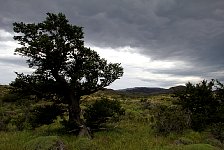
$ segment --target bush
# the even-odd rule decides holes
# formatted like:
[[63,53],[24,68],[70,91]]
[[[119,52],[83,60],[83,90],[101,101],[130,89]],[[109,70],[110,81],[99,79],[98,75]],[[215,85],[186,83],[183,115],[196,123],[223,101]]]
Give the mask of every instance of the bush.
[[117,119],[120,115],[124,114],[124,109],[122,109],[120,102],[116,100],[110,100],[106,98],[101,98],[100,100],[94,101],[96,102],[86,108],[84,115],[84,117],[86,120],[86,125],[91,128],[94,129],[98,129],[105,123],[109,120],[113,118],[113,119]]
[[221,123],[216,123],[211,126],[211,132],[214,136],[214,138],[215,138],[222,142],[223,144],[224,140],[224,123],[223,123],[219,122]]
[[204,81],[195,85],[188,83],[186,85],[186,89],[180,93],[176,93],[175,97],[176,96],[178,101],[177,103],[183,107],[186,111],[191,111],[192,129],[193,129],[197,131],[200,131],[206,128],[207,126],[220,121],[223,122],[224,120],[224,90],[223,86],[220,82],[213,80],[209,82],[208,82],[204,80]]
[[6,131],[7,129],[7,127],[10,122],[10,118],[7,116],[0,114],[0,131]]
[[65,110],[63,105],[50,104],[44,103],[46,104],[37,104],[31,108],[32,109],[27,112],[25,112],[19,115],[16,120],[15,123],[18,129],[21,130],[26,129],[30,129],[38,127],[45,124],[49,124],[53,123],[54,119],[56,119],[59,115],[63,114],[63,113]]
[[179,107],[174,105],[169,107],[167,106],[162,105],[158,108],[157,112],[158,111],[155,116],[155,123],[154,127],[157,133],[165,134],[165,135],[171,132],[173,132],[182,133],[184,129],[186,129],[190,127],[190,114],[185,111],[184,111]]

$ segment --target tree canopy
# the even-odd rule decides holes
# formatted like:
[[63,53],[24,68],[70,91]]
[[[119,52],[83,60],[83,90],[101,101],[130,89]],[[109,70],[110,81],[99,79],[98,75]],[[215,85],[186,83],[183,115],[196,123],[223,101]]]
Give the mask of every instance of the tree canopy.
[[25,57],[30,68],[35,70],[32,74],[28,75],[17,73],[17,78],[11,84],[15,89],[15,91],[22,93],[25,95],[36,95],[40,97],[45,97],[57,99],[64,103],[69,104],[69,120],[72,120],[80,125],[80,107],[79,105],[81,96],[90,94],[102,89],[121,77],[123,74],[123,69],[119,63],[107,63],[107,61],[99,56],[96,51],[90,49],[84,46],[84,37],[83,28],[75,25],[70,24],[65,15],[61,13],[57,14],[47,13],[46,20],[40,23],[13,23],[14,28],[14,32],[19,33],[13,38],[18,41],[22,47],[16,48],[15,53]]
[[22,47],[16,49],[15,53],[23,56],[28,57],[27,62],[30,68],[36,69],[32,75],[39,76],[38,78],[40,81],[47,80],[45,79],[56,81],[61,83],[66,82],[72,87],[81,95],[89,94],[109,85],[111,83],[118,78],[122,76],[123,70],[119,63],[114,64],[110,63],[108,64],[106,60],[101,58],[97,53],[89,48],[84,47],[83,34],[82,28],[74,25],[68,24],[68,21],[64,15],[60,13],[58,15],[49,13],[47,13],[48,17],[41,23],[36,24],[34,23],[30,24],[26,24],[22,22],[13,24],[15,33],[23,33],[23,35],[14,36],[14,39],[19,41]]

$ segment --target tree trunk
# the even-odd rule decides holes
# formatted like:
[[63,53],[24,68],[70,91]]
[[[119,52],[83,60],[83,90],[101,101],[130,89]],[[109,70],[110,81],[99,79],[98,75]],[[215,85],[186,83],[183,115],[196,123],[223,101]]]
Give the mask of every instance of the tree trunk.
[[69,124],[71,128],[71,132],[75,132],[80,136],[86,136],[91,139],[93,137],[90,135],[90,131],[89,128],[86,127],[83,120],[80,118],[81,114],[80,101],[80,96],[77,96],[73,93],[75,92],[70,92],[69,95],[69,109],[68,107],[69,111]]
[[69,106],[68,105],[69,115],[69,127],[71,128],[71,132],[76,131],[78,132],[78,135],[83,136],[87,136],[90,138],[91,138],[90,134],[90,130],[85,126],[84,122],[80,117],[81,113],[80,102],[80,96],[75,93],[77,92],[72,89],[71,88],[64,78],[59,75],[57,70],[52,70],[52,73],[57,82],[59,82],[62,88],[64,96],[65,97],[67,101]]
[[80,102],[80,97],[76,96],[72,93],[69,93],[69,99],[68,97],[69,105],[68,107],[69,111],[69,123],[75,127],[75,125],[77,126],[81,126],[83,123],[80,117],[81,113]]

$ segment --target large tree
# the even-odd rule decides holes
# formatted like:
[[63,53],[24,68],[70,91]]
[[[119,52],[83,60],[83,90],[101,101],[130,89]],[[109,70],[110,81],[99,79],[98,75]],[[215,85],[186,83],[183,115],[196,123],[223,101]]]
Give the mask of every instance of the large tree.
[[68,105],[69,119],[69,123],[75,126],[83,126],[83,122],[80,116],[80,102],[81,96],[90,94],[102,89],[110,84],[123,75],[123,69],[119,63],[109,63],[104,59],[103,59],[94,51],[84,46],[83,35],[83,28],[69,23],[65,15],[61,13],[57,14],[47,13],[46,20],[40,23],[24,23],[22,22],[13,24],[14,28],[14,32],[19,33],[13,39],[18,40],[22,47],[16,48],[15,53],[24,56],[27,60],[29,67],[34,69],[34,72],[30,75],[21,74],[17,73],[17,78],[11,85],[15,87],[21,93],[39,96],[39,97],[52,98]]

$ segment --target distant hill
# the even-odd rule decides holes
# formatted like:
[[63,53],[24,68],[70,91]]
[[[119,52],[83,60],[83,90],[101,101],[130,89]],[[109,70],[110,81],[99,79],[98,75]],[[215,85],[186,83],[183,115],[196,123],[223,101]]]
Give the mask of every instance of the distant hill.
[[117,91],[122,93],[137,94],[141,94],[146,95],[156,93],[166,93],[167,89],[162,88],[158,88],[144,87],[133,87],[135,88],[130,88],[118,90]]
[[135,95],[133,94],[141,95],[145,95],[160,94],[169,94],[173,93],[177,91],[181,91],[185,89],[185,86],[174,86],[176,87],[172,87],[168,89],[155,87],[156,88],[148,87],[138,87],[123,89],[119,90],[115,90],[119,93],[124,94],[128,94]]

